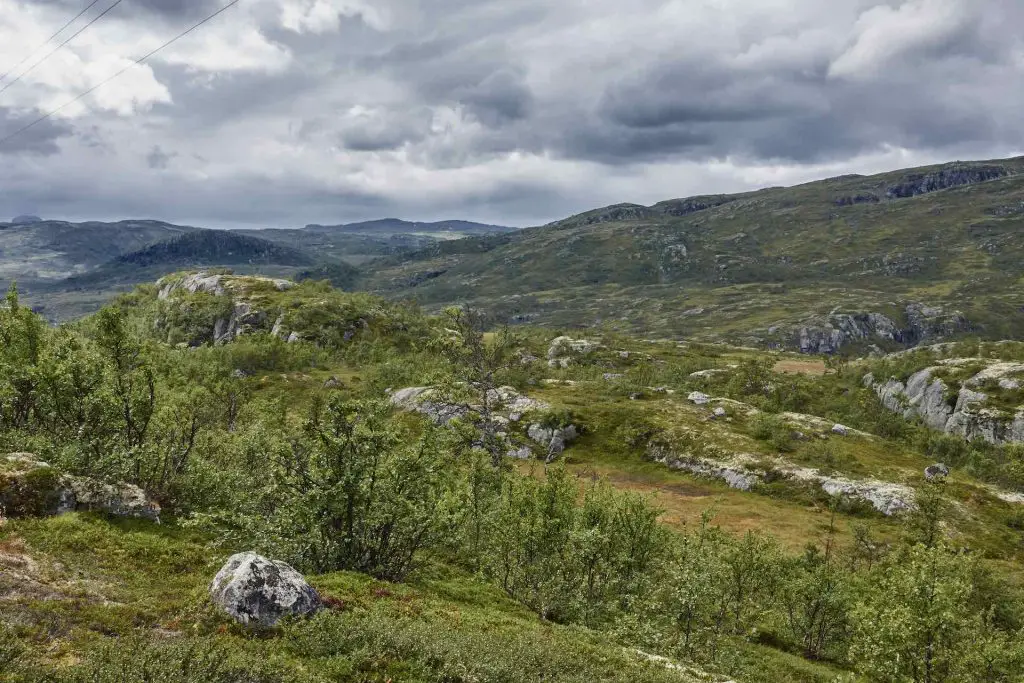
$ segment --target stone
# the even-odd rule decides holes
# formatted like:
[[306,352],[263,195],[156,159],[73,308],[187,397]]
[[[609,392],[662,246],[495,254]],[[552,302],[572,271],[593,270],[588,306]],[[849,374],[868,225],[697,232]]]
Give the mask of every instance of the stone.
[[545,427],[537,422],[529,426],[527,430],[527,436],[533,441],[546,449],[546,461],[550,462],[558,458],[564,451],[567,445],[578,437],[578,431],[574,425],[558,428]]
[[713,409],[713,416],[717,418],[725,417],[727,416],[727,412],[724,407],[719,406]]
[[625,376],[621,373],[604,373],[602,376],[603,380],[608,381],[612,381],[620,379]]
[[694,391],[689,394],[687,398],[691,402],[697,405],[705,405],[709,403],[711,399],[708,395],[702,392]]
[[604,347],[600,344],[591,340],[581,339],[577,340],[567,336],[561,336],[554,339],[550,344],[547,352],[548,366],[554,368],[566,368],[581,357],[588,355],[597,350]]
[[940,479],[943,479],[948,476],[950,472],[950,468],[943,463],[937,463],[925,468],[924,472],[925,478],[929,481]]
[[849,428],[841,424],[835,424],[831,429],[831,433],[843,436],[847,436],[849,433]]
[[318,594],[295,569],[285,563],[268,559],[253,552],[245,552],[231,556],[212,581],[209,588],[210,597],[214,603],[243,625],[275,626],[283,617],[312,615],[322,608],[322,601]]
[[507,456],[515,459],[524,460],[530,460],[533,456],[533,451],[527,446],[523,446],[516,449],[511,449],[507,452]]
[[145,519],[159,523],[160,506],[149,499],[141,488],[130,484],[109,484],[85,477],[65,477],[66,484],[73,493],[75,509],[99,512],[115,516]]
[[99,512],[115,516],[139,518],[159,522],[160,506],[148,498],[143,490],[131,484],[109,484],[89,478],[62,474],[32,454],[16,453],[0,458],[0,506],[9,516],[41,516],[56,515],[77,510]]
[[289,335],[286,341],[290,344],[295,343],[301,340],[301,338],[298,333],[293,331]]

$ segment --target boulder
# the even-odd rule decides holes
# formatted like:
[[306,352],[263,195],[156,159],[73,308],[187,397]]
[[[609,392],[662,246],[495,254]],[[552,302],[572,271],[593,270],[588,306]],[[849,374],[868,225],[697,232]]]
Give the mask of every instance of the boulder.
[[285,563],[268,559],[253,552],[243,552],[230,557],[211,582],[209,590],[212,601],[243,625],[273,626],[284,617],[312,615],[322,608],[322,601],[318,594],[295,569]]
[[76,510],[100,512],[116,516],[141,518],[159,522],[160,506],[148,498],[143,490],[131,484],[109,484],[89,478],[64,475],[30,453],[9,454],[0,460],[0,506],[9,516],[43,516],[60,514]]
[[75,506],[74,494],[64,483],[59,473],[48,464],[37,459],[33,455],[25,453],[15,453],[0,458],[0,510],[4,515],[12,517],[53,515],[74,510]]
[[561,456],[567,445],[576,439],[578,435],[577,429],[574,425],[558,428],[549,428],[534,422],[527,430],[528,437],[535,442],[546,449],[546,462],[551,462]]
[[846,437],[849,433],[849,428],[841,424],[835,424],[831,429],[831,433]]
[[725,417],[727,415],[727,411],[723,407],[719,406],[713,410],[713,416],[717,418]]
[[925,478],[929,481],[943,479],[948,476],[950,472],[950,468],[943,463],[936,463],[926,468],[924,471]]
[[65,477],[66,484],[73,493],[75,509],[99,512],[115,516],[139,518],[159,522],[160,506],[148,499],[142,488],[129,484],[107,484],[93,479],[81,477]]
[[710,397],[706,394],[698,391],[694,391],[687,396],[688,400],[697,405],[705,405],[711,401]]

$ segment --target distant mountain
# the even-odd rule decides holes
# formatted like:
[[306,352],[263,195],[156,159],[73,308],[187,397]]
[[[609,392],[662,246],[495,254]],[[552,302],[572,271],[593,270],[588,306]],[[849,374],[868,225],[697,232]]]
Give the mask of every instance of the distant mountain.
[[118,257],[113,263],[138,267],[161,266],[176,267],[202,265],[271,264],[281,266],[310,266],[316,260],[306,252],[264,239],[222,230],[196,230]]
[[517,228],[505,226],[491,225],[459,220],[453,220],[434,222],[412,222],[394,218],[387,218],[377,220],[337,225],[328,225],[310,224],[305,227],[306,231],[319,232],[340,232],[371,235],[394,234],[415,234],[419,233],[438,234],[448,234],[462,236],[515,232]]
[[248,270],[271,268],[274,273],[290,275],[300,268],[310,268],[318,261],[309,253],[262,239],[229,231],[200,229],[148,246],[137,251],[122,255],[84,274],[73,276],[54,285],[55,289],[67,291],[121,287],[155,280],[165,274],[189,268],[206,267],[224,267]]
[[653,334],[739,341],[751,345],[798,347],[806,351],[833,352],[850,344],[897,348],[959,334],[977,334],[991,338],[1024,337],[1024,157],[1004,160],[953,163],[868,176],[842,176],[786,188],[774,187],[753,192],[673,199],[650,206],[617,204],[495,238],[470,238],[383,259],[365,267],[365,287],[392,297],[410,296],[431,307],[462,303],[484,308],[511,321],[531,321],[563,327],[601,325]]
[[197,228],[149,220],[128,220],[111,223],[97,222],[72,223],[63,221],[45,220],[33,223],[0,225],[0,283],[16,279],[21,283],[29,281],[56,281],[72,275],[84,273],[121,255],[142,249],[149,245],[193,231]]
[[31,215],[21,215],[12,219],[10,223],[12,225],[25,225],[39,223],[43,222],[43,219],[37,216]]

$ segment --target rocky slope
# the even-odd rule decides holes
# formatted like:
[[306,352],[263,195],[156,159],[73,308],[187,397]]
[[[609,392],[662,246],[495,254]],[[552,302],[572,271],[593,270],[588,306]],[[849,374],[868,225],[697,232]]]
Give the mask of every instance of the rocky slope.
[[970,440],[981,439],[994,444],[1024,441],[1024,363],[972,358],[943,359],[939,364],[921,369],[904,381],[894,378],[876,379],[872,373],[865,376],[864,384],[873,388],[887,408],[908,418],[919,418],[930,428]]
[[845,176],[788,188],[770,188],[750,193],[671,200],[648,207],[621,203],[489,241],[457,241],[444,250],[428,250],[380,261],[366,271],[365,287],[392,297],[412,296],[431,307],[461,302],[485,308],[511,321],[566,326],[610,325],[619,329],[732,341],[764,347],[783,346],[820,354],[875,344],[888,351],[967,333],[1002,339],[1024,333],[1024,244],[1018,239],[1024,219],[1024,158],[988,162],[958,163],[871,176]]

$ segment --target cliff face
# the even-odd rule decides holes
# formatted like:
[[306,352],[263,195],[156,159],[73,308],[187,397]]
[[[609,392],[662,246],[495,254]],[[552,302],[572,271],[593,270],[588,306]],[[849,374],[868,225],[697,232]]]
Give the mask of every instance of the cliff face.
[[930,428],[971,440],[980,439],[994,444],[1024,442],[1024,379],[1024,363],[992,362],[963,381],[955,379],[955,370],[970,368],[975,359],[950,359],[937,366],[925,368],[910,376],[905,383],[892,378],[880,383],[870,374],[864,377],[864,385],[873,388],[888,409],[902,414],[909,419],[919,418]]
[[939,340],[970,329],[970,322],[959,312],[946,312],[943,308],[925,306],[918,303],[910,303],[905,308],[906,324],[899,324],[884,314],[874,313],[834,314],[816,319],[796,330],[794,345],[803,353],[834,354],[845,346],[860,342],[869,344],[894,343],[909,347]]

